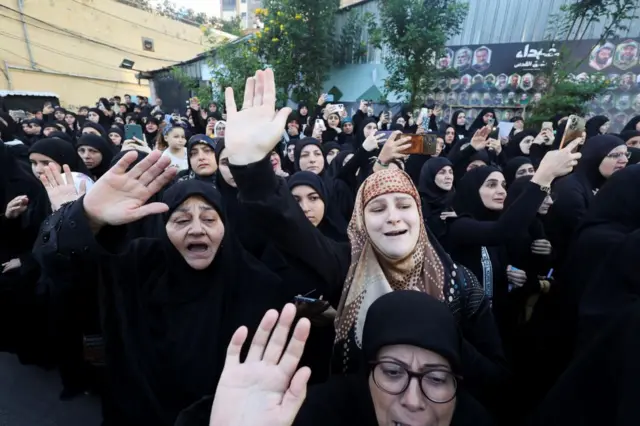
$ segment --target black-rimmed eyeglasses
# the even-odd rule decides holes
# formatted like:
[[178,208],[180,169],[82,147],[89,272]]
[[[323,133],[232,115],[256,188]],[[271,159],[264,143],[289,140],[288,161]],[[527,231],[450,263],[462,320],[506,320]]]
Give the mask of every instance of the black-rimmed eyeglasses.
[[455,375],[449,371],[441,368],[430,369],[420,373],[412,372],[402,365],[398,363],[389,361],[380,361],[376,362],[372,362],[372,368],[373,380],[377,387],[388,394],[395,395],[399,395],[405,392],[409,386],[411,379],[416,378],[425,397],[435,403],[445,403],[449,402],[455,398],[457,389],[457,379]]

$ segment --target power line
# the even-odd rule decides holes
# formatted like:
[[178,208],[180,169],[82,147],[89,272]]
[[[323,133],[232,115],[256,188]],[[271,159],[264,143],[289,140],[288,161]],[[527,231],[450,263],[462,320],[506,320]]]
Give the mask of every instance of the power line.
[[[72,0],[74,2],[91,9],[98,11],[102,14],[116,18],[128,23],[139,26],[140,27],[152,31],[168,36],[166,33],[154,28],[146,26],[136,22],[127,20],[121,17],[107,12],[97,8],[88,4],[83,3],[77,0]],[[201,43],[196,42],[183,38],[175,37],[183,41],[198,45],[201,45]],[[192,23],[197,24],[196,21]],[[128,7],[133,7],[132,5]]]
[[160,58],[133,52],[125,47],[121,47],[101,41],[89,38],[83,35],[49,23],[45,21],[26,14],[24,14],[17,10],[4,5],[0,5],[1,8],[7,9],[33,20],[44,24],[61,31],[66,34],[60,34],[63,35],[70,36],[74,38],[77,38],[91,42],[105,47],[123,52],[129,54],[158,61],[171,62],[174,64],[180,62],[173,59]]

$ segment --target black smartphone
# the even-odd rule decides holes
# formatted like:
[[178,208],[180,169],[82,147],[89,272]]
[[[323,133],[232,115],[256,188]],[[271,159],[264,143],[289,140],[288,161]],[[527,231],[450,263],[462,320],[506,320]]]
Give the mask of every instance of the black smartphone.
[[377,145],[381,146],[384,145],[389,138],[393,132],[394,131],[386,130],[380,130],[375,133],[375,135],[376,137],[380,135],[382,135],[384,136],[384,140],[378,143],[380,144]]
[[303,296],[295,296],[294,298],[294,302],[301,303],[314,304],[319,303],[323,303],[326,302],[320,299],[311,298]]
[[134,137],[140,140],[144,140],[143,137],[143,133],[142,128],[140,125],[134,124],[128,124],[126,125],[125,126],[125,140],[132,140],[135,138]]

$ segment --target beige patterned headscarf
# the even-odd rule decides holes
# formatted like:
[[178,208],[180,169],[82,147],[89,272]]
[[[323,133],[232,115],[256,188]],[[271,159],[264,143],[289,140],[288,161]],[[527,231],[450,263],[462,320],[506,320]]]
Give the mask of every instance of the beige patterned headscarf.
[[[369,307],[377,298],[391,291],[410,289],[425,292],[444,302],[443,288],[444,284],[444,267],[439,257],[429,242],[422,218],[420,197],[416,188],[408,175],[400,170],[384,170],[375,173],[368,177],[358,191],[353,214],[348,229],[348,234],[351,245],[351,263],[336,318],[336,341],[348,340],[349,329],[355,327],[356,345],[361,348],[361,340],[365,317]],[[413,197],[420,212],[420,234],[414,251],[403,260],[392,260],[375,251],[374,246],[370,240],[365,226],[364,215],[365,206],[376,197],[391,193],[404,193]]]

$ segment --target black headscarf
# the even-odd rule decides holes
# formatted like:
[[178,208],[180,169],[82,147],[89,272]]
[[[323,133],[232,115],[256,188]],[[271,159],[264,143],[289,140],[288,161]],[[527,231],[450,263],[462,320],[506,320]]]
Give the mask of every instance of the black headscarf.
[[472,169],[466,173],[464,177],[460,180],[456,188],[456,193],[453,202],[454,211],[457,213],[458,217],[467,216],[477,220],[495,220],[500,215],[501,211],[494,211],[486,208],[480,196],[479,191],[481,187],[490,174],[494,172],[501,172],[498,168],[491,166],[485,166]]
[[506,146],[505,149],[506,154],[509,159],[523,156],[528,157],[528,154],[523,153],[520,147],[520,143],[527,137],[536,137],[536,132],[532,130],[523,130],[512,137],[509,142]]
[[630,119],[622,130],[622,132],[633,130],[635,131],[636,129],[637,124],[640,123],[640,115],[637,115]]
[[639,137],[640,135],[640,131],[634,130],[627,130],[620,133],[620,137],[626,142],[635,137]]
[[600,127],[609,121],[608,117],[602,115],[598,115],[591,118],[587,121],[585,126],[586,136],[587,139],[597,136],[601,134]]
[[372,123],[376,124],[376,122],[375,118],[371,117],[367,117],[360,123],[358,128],[357,129],[357,133],[356,138],[357,146],[355,147],[361,147],[365,139],[364,132],[365,127],[369,124]]
[[441,157],[432,157],[422,167],[419,180],[418,188],[423,204],[423,216],[428,216],[429,212],[439,212],[451,206],[455,193],[454,187],[449,191],[442,190],[435,182],[435,178],[439,171],[448,166],[453,168],[452,164],[447,158]]
[[626,144],[623,140],[616,136],[612,135],[599,135],[591,138],[586,141],[581,149],[582,157],[575,169],[575,174],[581,176],[584,182],[588,183],[590,190],[598,189],[606,180],[601,174],[599,170],[600,165],[609,152],[617,147]]
[[640,163],[640,148],[628,147],[627,149],[631,154],[630,158],[629,159],[629,165],[632,165]]
[[106,141],[103,137],[91,134],[86,134],[81,136],[77,142],[76,147],[87,146],[91,147],[99,151],[102,155],[102,159],[101,163],[90,170],[91,174],[97,181],[105,172],[109,170],[111,162],[116,152],[114,145]]
[[[101,109],[97,108],[91,108],[90,107],[89,112],[93,112],[97,114],[99,117],[99,121],[100,127],[101,125],[103,129],[110,127],[110,119],[105,115]],[[108,101],[106,106],[104,107],[108,107]],[[87,122],[89,122],[88,117],[86,121]]]
[[71,137],[67,133],[59,131],[55,131],[57,132],[51,132],[48,137],[49,138],[56,138],[64,140],[71,144],[75,144]]
[[76,150],[71,143],[61,139],[55,138],[45,138],[33,144],[29,150],[29,153],[35,153],[47,156],[57,163],[61,168],[64,164],[68,165],[71,171],[81,173],[87,176],[92,176],[91,172],[86,167],[83,161],[78,155]]
[[[142,127],[143,127],[143,133],[145,137],[147,143],[151,148],[155,147],[156,141],[157,136],[160,131],[160,121],[158,120],[154,117],[148,117],[145,123]],[[148,132],[146,129],[146,124],[150,123],[150,122],[155,124],[159,127],[156,131],[152,132]]]
[[507,187],[510,187],[516,179],[516,173],[520,167],[526,164],[533,164],[532,160],[528,157],[524,156],[516,156],[518,157],[511,158],[506,164],[504,168],[504,176],[506,181]]
[[83,129],[88,127],[96,130],[101,134],[103,138],[107,138],[107,134],[104,127],[101,125],[88,120],[83,124],[82,129]]
[[[189,156],[188,163],[188,168],[186,172],[190,178],[202,180],[212,183],[215,183],[216,177],[216,172],[209,176],[198,175],[191,167],[190,155],[191,149],[197,144],[201,144],[209,146],[215,153],[216,151],[217,142],[211,138],[205,135],[199,134],[191,137],[187,143],[186,147],[187,151],[187,155]],[[216,157],[216,161],[218,161],[217,156]]]
[[[458,139],[463,139],[468,137],[468,132],[465,125],[457,125],[457,117],[461,114],[465,112],[461,110],[458,110],[453,113],[451,117],[450,126],[454,128],[456,136],[454,140],[454,144]],[[445,130],[446,132],[446,127]]]
[[336,149],[339,151],[341,150],[341,145],[336,142],[327,142],[322,144],[321,148],[324,154],[325,158],[329,153],[331,150]]
[[[494,108],[483,108],[477,116],[476,118],[469,128],[468,133],[469,137],[473,137],[474,133],[481,128],[487,125],[483,120],[484,115],[488,113],[492,113],[495,120],[496,116]],[[495,121],[494,126],[498,125],[496,119]]]
[[[296,142],[296,145],[294,157],[294,164],[296,171],[300,171],[300,159],[303,148],[309,145],[316,145],[322,152],[322,145],[318,140],[314,138],[306,137]],[[327,167],[326,160],[326,156],[324,160],[324,165],[322,171],[318,174],[323,174]]]

